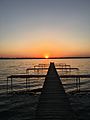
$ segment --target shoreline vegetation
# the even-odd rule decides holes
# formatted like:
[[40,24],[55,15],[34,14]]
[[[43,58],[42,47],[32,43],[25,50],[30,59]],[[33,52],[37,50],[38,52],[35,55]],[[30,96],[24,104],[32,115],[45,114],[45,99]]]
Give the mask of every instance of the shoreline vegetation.
[[86,57],[51,57],[47,58],[41,57],[0,57],[0,59],[90,59],[90,56]]

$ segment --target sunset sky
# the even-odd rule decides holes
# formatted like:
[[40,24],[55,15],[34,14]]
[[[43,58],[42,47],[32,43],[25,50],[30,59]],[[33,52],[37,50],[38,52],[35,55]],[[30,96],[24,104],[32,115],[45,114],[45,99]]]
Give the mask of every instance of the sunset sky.
[[0,57],[42,57],[46,56],[55,57],[76,56],[90,56],[90,0],[0,0]]

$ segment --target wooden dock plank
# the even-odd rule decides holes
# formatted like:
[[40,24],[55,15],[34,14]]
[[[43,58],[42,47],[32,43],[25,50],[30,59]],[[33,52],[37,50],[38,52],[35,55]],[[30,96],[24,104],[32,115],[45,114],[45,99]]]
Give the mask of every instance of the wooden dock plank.
[[41,95],[40,96],[39,103],[37,107],[36,113],[35,120],[52,120],[50,119],[55,120],[74,120],[76,119],[73,112],[72,111],[69,101],[66,94],[65,93],[64,89],[59,77],[55,68],[54,63],[51,63],[46,77],[45,80]]

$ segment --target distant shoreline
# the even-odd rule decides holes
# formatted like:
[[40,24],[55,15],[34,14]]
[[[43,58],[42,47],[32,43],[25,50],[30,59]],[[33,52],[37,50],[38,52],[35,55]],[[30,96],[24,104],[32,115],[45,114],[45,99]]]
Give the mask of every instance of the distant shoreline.
[[90,57],[53,57],[47,58],[37,57],[39,58],[33,57],[25,57],[17,58],[19,57],[14,58],[2,57],[0,59],[90,59]]

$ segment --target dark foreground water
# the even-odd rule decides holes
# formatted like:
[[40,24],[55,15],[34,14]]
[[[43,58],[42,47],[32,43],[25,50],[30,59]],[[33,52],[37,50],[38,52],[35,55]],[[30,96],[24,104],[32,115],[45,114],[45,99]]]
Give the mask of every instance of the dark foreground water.
[[[5,96],[0,96],[0,120],[33,120],[33,119],[35,116],[35,111],[38,103],[39,97],[41,95],[37,94],[32,94],[32,96],[29,92],[28,94],[21,93],[19,94],[15,94],[6,96],[4,95]],[[70,101],[70,103],[75,114],[77,118],[77,120],[90,120],[90,92],[82,92],[84,93],[80,92],[82,93],[74,93],[76,94],[67,93],[67,95]]]
[[[26,68],[31,67],[32,67],[37,64],[49,64],[51,60],[52,61],[53,61],[57,64],[58,63],[65,63],[71,65],[71,67],[77,67],[80,69],[79,72],[75,71],[69,72],[62,71],[58,71],[59,74],[89,74],[90,72],[90,59],[62,59],[54,60],[45,59],[43,60],[0,60],[0,120],[32,120],[35,114],[35,111],[38,103],[38,99],[40,95],[40,93],[34,94],[29,93],[21,92],[14,94],[6,94],[6,84],[7,76],[14,74],[26,74]],[[64,84],[65,91],[66,91],[71,104],[74,111],[78,119],[79,120],[90,120],[90,91],[89,93],[90,87],[90,79],[84,78],[86,79],[81,79],[81,90],[85,91],[83,92],[77,93],[73,93],[72,95],[71,91],[75,89],[75,85],[73,84],[75,80],[73,79],[62,79],[62,83]],[[25,79],[14,79],[13,86],[15,91],[18,91],[25,90]],[[44,78],[37,79],[31,79],[30,77],[30,85],[29,87],[30,89],[41,88],[43,84],[44,80]],[[48,72],[46,71],[41,71],[38,73],[34,71],[33,71],[29,73],[32,74],[45,74]]]

